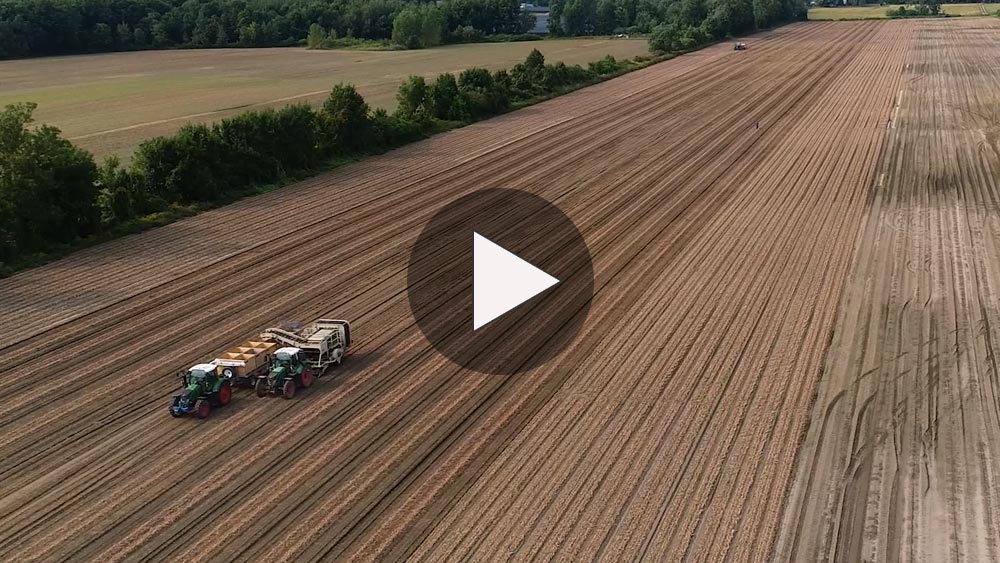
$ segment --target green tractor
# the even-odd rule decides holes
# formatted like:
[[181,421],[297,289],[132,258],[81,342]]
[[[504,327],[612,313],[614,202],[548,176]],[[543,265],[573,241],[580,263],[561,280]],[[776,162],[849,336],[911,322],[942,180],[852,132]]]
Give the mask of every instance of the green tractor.
[[232,383],[230,378],[218,375],[218,366],[214,364],[199,364],[177,375],[182,381],[183,392],[174,395],[170,410],[170,414],[175,417],[180,417],[193,411],[200,420],[208,417],[212,408],[229,404],[232,396]]
[[260,375],[255,384],[256,394],[261,397],[280,394],[287,399],[293,398],[298,387],[307,388],[312,384],[314,374],[302,349],[294,347],[286,347],[276,350],[269,372],[265,375]]

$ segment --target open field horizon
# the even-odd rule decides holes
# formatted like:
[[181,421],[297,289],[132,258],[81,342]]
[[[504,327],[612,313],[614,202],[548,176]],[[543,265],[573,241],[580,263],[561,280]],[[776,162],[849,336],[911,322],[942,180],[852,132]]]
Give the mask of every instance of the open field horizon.
[[[815,21],[880,19],[888,19],[887,10],[898,8],[900,5],[887,4],[883,5],[844,6],[830,7],[810,7],[808,13],[809,19]],[[957,4],[941,4],[942,13],[952,16],[974,17],[985,16],[995,16],[1000,9],[1000,3],[961,3]],[[916,4],[908,4],[912,7]]]
[[301,102],[320,104],[335,84],[342,82],[354,83],[370,105],[394,110],[397,88],[411,74],[432,78],[444,72],[457,73],[476,66],[494,70],[522,62],[532,49],[539,49],[549,61],[585,65],[608,54],[620,59],[649,54],[645,39],[582,38],[522,42],[466,44],[405,51],[311,50],[300,48],[192,49],[126,52],[0,61],[0,106],[21,101],[37,102],[36,121],[60,128],[67,139],[101,157],[112,154],[127,156],[145,139],[171,133],[185,124],[215,121],[240,112]]

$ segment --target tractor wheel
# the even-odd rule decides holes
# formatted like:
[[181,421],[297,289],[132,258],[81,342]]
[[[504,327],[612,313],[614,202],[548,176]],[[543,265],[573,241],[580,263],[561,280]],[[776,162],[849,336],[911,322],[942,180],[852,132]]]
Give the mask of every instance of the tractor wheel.
[[181,417],[184,415],[180,411],[176,410],[174,406],[170,406],[169,409],[171,416],[177,418]]
[[313,375],[311,370],[305,369],[302,373],[300,377],[302,387],[306,388],[310,387],[313,381]]
[[225,378],[233,380],[235,380],[236,376],[235,370],[231,367],[227,367],[223,369],[222,374]]
[[283,395],[285,399],[292,399],[294,396],[296,387],[295,380],[289,379],[284,382],[283,387]]
[[208,417],[210,413],[211,407],[209,401],[203,399],[199,399],[195,404],[195,408],[194,409],[199,419],[204,419]]
[[258,397],[263,397],[267,395],[269,391],[267,382],[265,378],[259,378],[255,384],[255,392]]
[[218,402],[220,406],[225,406],[229,404],[231,400],[232,394],[232,388],[229,382],[224,382],[220,387],[218,394]]

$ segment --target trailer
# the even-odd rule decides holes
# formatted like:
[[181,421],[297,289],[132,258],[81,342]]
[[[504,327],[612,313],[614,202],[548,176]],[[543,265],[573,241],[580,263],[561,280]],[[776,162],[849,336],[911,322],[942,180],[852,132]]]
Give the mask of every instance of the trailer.
[[277,342],[252,340],[244,343],[225,352],[211,362],[218,367],[219,375],[232,381],[232,385],[253,386],[259,376],[268,372],[270,359],[278,347]]

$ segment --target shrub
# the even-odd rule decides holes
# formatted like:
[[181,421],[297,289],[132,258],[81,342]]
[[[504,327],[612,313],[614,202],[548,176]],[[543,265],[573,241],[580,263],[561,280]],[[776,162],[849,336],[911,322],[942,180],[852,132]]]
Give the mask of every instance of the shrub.
[[58,129],[48,126],[30,127],[35,106],[32,102],[6,106],[0,114],[0,261],[8,261],[21,253],[38,251],[53,243],[67,243],[81,237],[93,234],[98,229],[99,215],[95,202],[97,189],[94,183],[97,171],[91,155],[62,138]]
[[605,57],[597,61],[589,63],[588,67],[591,73],[599,75],[606,75],[611,74],[619,70],[620,66],[617,60],[611,55],[606,55]]
[[392,31],[392,41],[411,50],[412,49],[441,45],[444,31],[445,19],[444,13],[437,5],[410,5],[402,9],[393,20]]
[[226,160],[230,157],[220,140],[207,125],[185,125],[174,135],[154,138],[142,143],[133,158],[133,168],[142,179],[145,189],[156,198],[184,203],[214,201],[228,190],[224,173]]
[[430,97],[431,93],[429,88],[424,78],[419,76],[411,76],[408,80],[401,84],[396,97],[398,103],[397,114],[405,119],[418,120],[426,119],[431,113],[430,107],[431,103]]
[[459,94],[458,85],[454,75],[447,73],[439,76],[430,89],[430,104],[433,116],[438,119],[447,120],[456,120],[463,119],[458,107],[458,102]]
[[374,141],[374,148],[381,149],[388,149],[404,145],[424,137],[427,126],[423,123],[407,119],[400,116],[390,116],[384,109],[379,108],[372,114],[371,119]]
[[332,90],[330,95],[323,105],[323,115],[320,120],[322,143],[324,152],[352,152],[363,148],[370,129],[369,115],[369,107],[353,85],[338,84]]
[[497,88],[492,76],[488,70],[480,68],[470,68],[461,73],[458,80],[458,87],[460,95],[460,101],[463,114],[475,119],[491,115],[495,115],[504,111],[509,107],[509,101],[501,90]]

